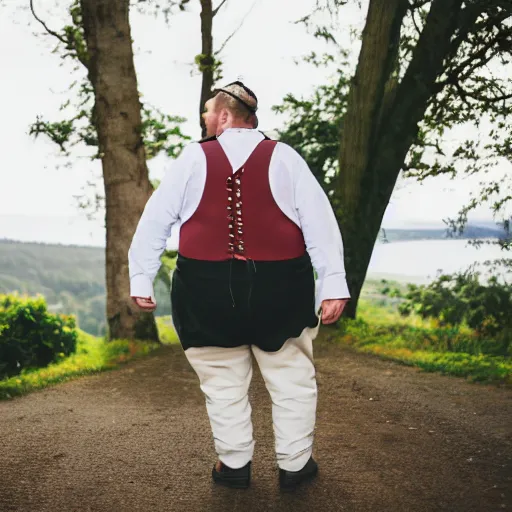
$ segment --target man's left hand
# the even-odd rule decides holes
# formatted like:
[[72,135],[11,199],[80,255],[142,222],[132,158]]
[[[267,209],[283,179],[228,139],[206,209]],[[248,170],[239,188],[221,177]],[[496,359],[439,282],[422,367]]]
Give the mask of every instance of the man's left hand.
[[331,299],[322,301],[322,324],[332,324],[336,322],[340,317],[349,299]]
[[155,301],[154,303],[150,297],[146,298],[138,297],[131,297],[134,302],[141,310],[149,312],[155,311],[157,306]]

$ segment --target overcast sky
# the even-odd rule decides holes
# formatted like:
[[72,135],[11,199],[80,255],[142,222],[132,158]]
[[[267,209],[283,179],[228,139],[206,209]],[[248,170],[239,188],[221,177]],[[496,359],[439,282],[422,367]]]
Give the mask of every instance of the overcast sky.
[[[0,131],[2,158],[0,166],[0,236],[23,240],[103,245],[102,220],[86,221],[74,198],[90,178],[101,173],[99,162],[91,162],[79,147],[68,168],[62,166],[65,162],[52,144],[42,138],[36,140],[28,134],[29,125],[40,115],[49,120],[59,119],[59,105],[71,96],[67,92],[71,81],[81,78],[83,71],[74,72],[71,63],[63,64],[58,55],[52,53],[54,42],[31,17],[27,9],[13,8],[23,3],[19,0],[8,0],[0,18],[0,97],[2,101]],[[290,23],[310,11],[315,0],[297,0],[287,2],[272,0],[257,0],[243,27],[231,41],[222,54],[225,84],[241,77],[258,94],[260,105],[260,128],[265,132],[281,127],[284,120],[271,111],[272,105],[279,104],[286,93],[307,94],[327,79],[326,71],[294,64],[294,59],[319,46],[303,27]],[[132,27],[139,85],[144,100],[166,112],[188,118],[182,129],[194,138],[199,138],[198,107],[200,76],[193,72],[193,57],[200,53],[199,5],[190,12],[179,14],[168,24],[162,19],[132,13]],[[407,223],[440,224],[443,218],[454,216],[476,187],[478,179],[453,181],[435,178],[422,185],[411,182],[402,183],[393,197],[385,218],[385,227],[401,226]],[[215,39],[218,45],[237,27],[255,0],[231,0],[215,20]],[[352,46],[357,57],[357,42],[350,42],[349,27],[362,28],[365,13],[354,4],[343,8],[341,43]],[[36,11],[55,30],[63,25],[63,10],[55,6],[55,0],[35,0]],[[151,177],[160,178],[169,162],[165,157],[149,161]],[[487,212],[479,211],[477,216],[491,218]]]

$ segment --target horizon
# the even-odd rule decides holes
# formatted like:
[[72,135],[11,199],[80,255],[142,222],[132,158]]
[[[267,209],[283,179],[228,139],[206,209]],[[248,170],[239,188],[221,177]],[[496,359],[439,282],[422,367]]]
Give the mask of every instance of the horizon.
[[[26,228],[20,230],[25,234],[20,238],[14,233],[19,232],[20,225],[12,226],[11,230],[5,229],[6,223],[2,222],[9,216],[0,214],[0,243],[10,242],[15,243],[50,245],[69,247],[100,248],[105,249],[105,242],[101,243],[100,239],[104,240],[105,230],[83,216],[66,217],[56,216],[40,216],[18,215],[10,217],[22,219],[33,227],[33,231]],[[381,227],[388,231],[431,231],[448,229],[443,222],[435,223],[418,220],[411,220]],[[466,227],[478,227],[490,229],[496,227],[496,231],[499,231],[498,224],[491,219],[472,219]],[[177,243],[176,232],[167,241],[167,249],[177,250]],[[96,228],[89,232],[89,241],[84,230],[77,230],[76,223],[81,223],[83,228],[87,226]],[[71,236],[71,241],[59,241],[67,227]],[[57,223],[52,227],[46,224],[53,218]],[[39,236],[32,237],[31,232],[37,232]],[[54,236],[58,233],[57,238]]]

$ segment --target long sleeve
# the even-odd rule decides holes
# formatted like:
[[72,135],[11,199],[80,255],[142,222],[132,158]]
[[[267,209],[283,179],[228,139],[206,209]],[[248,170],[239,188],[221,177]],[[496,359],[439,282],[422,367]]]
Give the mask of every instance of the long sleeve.
[[319,309],[323,300],[350,298],[350,293],[347,285],[344,261],[344,254],[342,238],[334,213],[327,196],[303,159],[297,152],[288,147],[287,164],[292,167],[295,184],[295,205],[308,252],[318,276],[317,286],[316,309]]
[[173,164],[171,169],[166,172],[160,184],[148,201],[139,222],[128,253],[130,284],[130,293],[132,297],[154,297],[153,282],[161,265],[160,257],[166,247],[166,243],[171,234],[172,227],[179,221],[185,193],[188,181],[197,159],[196,157],[197,151],[194,144],[187,147]]

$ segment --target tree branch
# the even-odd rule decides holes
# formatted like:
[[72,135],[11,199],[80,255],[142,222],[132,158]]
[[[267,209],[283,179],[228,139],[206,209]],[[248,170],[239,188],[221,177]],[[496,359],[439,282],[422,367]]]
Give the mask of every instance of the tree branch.
[[214,9],[212,13],[212,17],[215,17],[219,11],[228,0],[222,0],[218,7]]
[[35,19],[43,26],[47,33],[57,38],[58,40],[67,45],[68,41],[59,34],[53,31],[46,25],[44,21],[37,16],[34,10],[33,1],[34,0],[30,0],[30,9]]
[[409,0],[409,8],[412,9],[420,9],[432,1],[433,0]]
[[415,28],[418,35],[421,35],[421,30],[416,20],[415,16],[415,12],[413,9],[411,12],[411,18]]
[[450,54],[452,34],[457,26],[462,6],[464,0],[433,0],[430,10],[420,37],[417,43],[410,63],[398,88],[396,98],[387,115],[380,131],[380,137],[371,153],[369,165],[378,171],[380,181],[384,183],[384,171],[389,172],[389,186],[391,192],[401,166],[417,132],[418,124],[423,117],[432,96],[436,91],[436,82],[443,73],[445,58]]
[[248,12],[246,13],[238,27],[229,35],[221,45],[219,49],[213,54],[216,56],[220,54],[225,48],[229,42],[237,33],[240,30],[250,14],[254,9],[257,4],[260,0],[255,0],[252,5]]
[[430,0],[409,0],[409,10],[414,11],[414,10],[419,9],[423,7],[430,2],[432,1]]
[[[478,18],[482,15],[485,6],[480,5],[480,3],[476,2],[463,9],[460,14],[456,37],[452,41],[452,47],[448,57],[453,58],[457,52],[461,44],[468,39],[470,32],[474,34],[489,32],[483,29],[493,25],[499,28],[500,24],[506,20],[510,15],[508,12],[503,12],[498,16],[488,18],[482,23],[477,23]],[[468,59],[466,62],[472,62],[476,57],[474,54],[473,58]]]
[[509,36],[512,35],[512,28],[504,33],[499,34],[496,38],[492,39],[486,43],[469,57],[463,61],[457,66],[450,70],[445,79],[438,82],[438,90],[440,90],[446,85],[454,85],[468,79],[474,71],[484,66],[495,57],[494,52],[487,56],[487,52],[497,45],[498,45]]
[[487,103],[496,103],[510,99],[512,99],[512,93],[504,94],[500,96],[496,96],[492,97],[480,93],[486,88],[484,88],[479,91],[464,91],[465,96],[469,97],[477,101]]

